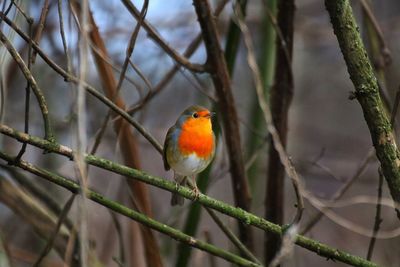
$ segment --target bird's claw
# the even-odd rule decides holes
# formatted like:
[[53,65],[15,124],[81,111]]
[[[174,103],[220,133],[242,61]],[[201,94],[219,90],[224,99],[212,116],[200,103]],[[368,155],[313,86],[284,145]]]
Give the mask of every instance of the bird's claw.
[[175,182],[175,188],[177,192],[178,190],[180,185],[178,184],[180,183]]
[[199,197],[200,193],[199,189],[196,187],[193,188],[194,197],[193,201],[197,201]]

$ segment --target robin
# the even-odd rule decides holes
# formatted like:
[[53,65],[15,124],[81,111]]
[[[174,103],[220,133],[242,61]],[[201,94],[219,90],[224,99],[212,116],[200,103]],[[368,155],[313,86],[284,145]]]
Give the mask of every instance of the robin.
[[[177,185],[185,185],[187,176],[192,176],[194,186],[193,191],[196,198],[200,195],[196,183],[195,176],[202,171],[209,165],[213,158],[215,153],[215,136],[212,128],[211,117],[215,114],[207,109],[201,106],[194,105],[187,108],[179,117],[175,124],[168,130],[164,144],[163,157],[165,170],[174,169],[174,178]],[[174,193],[171,200],[171,205],[183,205],[184,198]]]

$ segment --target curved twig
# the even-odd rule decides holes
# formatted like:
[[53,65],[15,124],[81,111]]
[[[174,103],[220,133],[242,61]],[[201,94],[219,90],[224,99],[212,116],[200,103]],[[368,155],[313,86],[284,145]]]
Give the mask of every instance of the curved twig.
[[[30,84],[33,91],[36,97],[40,107],[44,123],[45,139],[50,141],[54,141],[54,138],[50,124],[48,113],[48,109],[45,98],[42,92],[32,74],[28,68],[19,54],[5,35],[1,30],[0,33],[0,40],[4,45],[7,49],[19,67],[26,79]],[[27,41],[32,40],[28,36]],[[33,46],[33,41],[32,44]]]

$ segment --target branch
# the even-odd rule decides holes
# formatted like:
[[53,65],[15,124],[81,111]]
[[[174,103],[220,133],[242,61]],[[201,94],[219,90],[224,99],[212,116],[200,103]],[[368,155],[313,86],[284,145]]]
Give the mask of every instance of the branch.
[[[143,99],[132,108],[128,110],[128,114],[132,114],[136,111],[141,108],[152,99],[168,85],[174,76],[179,70],[179,66],[175,65],[169,70],[159,82],[155,85],[154,90],[149,92]],[[192,56],[196,52],[202,41],[202,36],[200,32],[190,43],[184,52],[183,55],[188,58]],[[218,17],[223,10],[225,6],[229,0],[222,0],[216,7],[214,13],[214,17]]]
[[[392,131],[392,127],[388,118],[385,112],[383,104],[379,95],[378,84],[376,78],[366,51],[361,39],[355,19],[353,15],[352,9],[348,0],[336,1],[325,0],[325,4],[331,18],[332,25],[347,66],[348,71],[355,88],[354,96],[359,102],[362,108],[365,120],[366,120],[376,152],[378,158],[381,164],[382,170],[389,187],[391,195],[394,201],[400,202],[400,153],[397,147]],[[398,218],[400,219],[400,211],[396,209]]]
[[[113,201],[98,193],[92,190],[86,189],[86,197],[95,202],[116,212],[134,220],[155,230],[165,234],[178,241],[183,242],[214,255],[241,266],[261,266],[261,265],[254,263],[232,253],[216,247],[210,244],[187,235],[182,232],[148,217],[145,215]],[[33,165],[25,161],[21,160],[14,165],[56,184],[76,194],[80,193],[82,189],[79,184],[69,179]],[[12,162],[14,158],[0,151],[0,158],[8,162]]]
[[[195,195],[191,189],[184,187],[176,187],[175,183],[171,182],[164,178],[153,176],[139,170],[133,169],[93,155],[87,155],[85,159],[88,164],[128,177],[144,182],[170,192],[178,194],[188,199],[195,200]],[[197,201],[202,205],[218,211],[236,219],[247,225],[252,225],[258,228],[278,235],[282,235],[282,227],[266,220],[251,213],[247,212],[240,208],[237,208],[215,199],[200,193]],[[379,265],[361,258],[339,250],[309,238],[300,235],[296,235],[295,243],[300,246],[314,252],[323,257],[330,259],[335,260],[355,266],[362,266],[371,267]],[[48,141],[13,129],[5,125],[0,124],[0,133],[11,137],[21,142],[26,142],[32,145],[47,151],[73,158],[74,153],[72,149],[57,143],[52,143]],[[67,179],[66,183],[70,184],[73,182]],[[12,159],[7,156],[7,161]]]
[[381,206],[382,195],[383,175],[381,169],[378,170],[379,174],[378,197],[377,198],[376,211],[374,224],[373,231],[373,235],[370,240],[368,248],[367,257],[369,261],[372,257],[373,251],[377,237],[376,237],[383,219],[381,219],[381,212],[382,204]]
[[[238,117],[232,92],[231,83],[225,58],[219,43],[219,38],[214,18],[212,14],[208,1],[200,0],[193,1],[201,28],[203,37],[207,53],[207,61],[210,68],[210,72],[218,98],[218,104],[219,112],[222,116],[224,124],[224,131],[228,152],[232,181],[235,204],[239,207],[245,210],[250,210],[250,206],[251,198],[246,176],[241,147],[241,141],[238,122]],[[240,238],[252,251],[252,238],[248,228],[243,225],[239,225]]]
[[[156,43],[172,58],[180,65],[194,72],[202,73],[206,71],[206,67],[201,64],[192,63],[185,57],[181,55],[174,49],[168,45],[167,41],[162,38],[153,27],[149,24],[147,20],[142,20],[142,26],[146,31],[149,37]],[[139,21],[141,17],[141,12],[134,6],[130,0],[121,0],[127,9],[131,14],[134,17]]]
[[[293,97],[294,85],[292,74],[292,60],[293,44],[294,22],[295,4],[294,0],[278,1],[278,27],[282,35],[282,38],[286,46],[277,45],[276,56],[276,61],[274,77],[274,85],[270,90],[270,106],[272,118],[272,122],[276,129],[280,139],[283,149],[286,149],[288,130],[288,126],[289,108]],[[268,165],[265,201],[265,218],[281,225],[284,221],[285,169],[278,152],[274,146],[275,140],[271,137],[268,155]],[[284,243],[279,237],[273,236],[267,233],[264,240],[264,247],[265,263],[272,264],[274,258]],[[280,40],[278,39],[278,45]]]
[[0,179],[0,202],[9,207],[14,213],[22,218],[39,236],[45,240],[48,240],[54,237],[54,249],[61,258],[66,249],[71,230],[63,223],[60,230],[56,236],[52,235],[51,231],[55,228],[57,220],[57,215],[52,212],[39,202],[31,195],[18,186],[1,176]]
[[[143,126],[142,126],[134,119],[123,109],[119,107],[89,84],[84,83],[84,89],[88,91],[91,95],[98,99],[126,120],[142,134],[161,154],[163,149],[157,140],[149,134]],[[35,42],[32,42],[32,47],[38,54],[52,69],[63,77],[66,81],[70,81],[77,84],[79,83],[80,79],[70,74],[58,65],[45,54]],[[0,19],[2,18],[9,26],[13,28],[18,35],[27,42],[29,42],[30,38],[0,11]]]
[[[48,114],[48,110],[45,98],[42,92],[28,68],[19,54],[5,35],[1,30],[0,32],[0,40],[4,45],[12,57],[19,67],[26,79],[30,84],[33,91],[37,99],[42,115],[44,123],[45,139],[53,142],[54,138],[51,128]],[[28,36],[26,41],[34,43]]]

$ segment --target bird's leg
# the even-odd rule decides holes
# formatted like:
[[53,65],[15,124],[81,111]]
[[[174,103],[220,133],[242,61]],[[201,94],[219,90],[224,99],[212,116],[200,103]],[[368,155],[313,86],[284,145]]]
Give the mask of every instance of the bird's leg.
[[199,197],[200,192],[197,186],[196,179],[195,180],[195,175],[192,176],[193,184],[193,191],[195,196],[193,200],[196,201]]
[[183,177],[181,177],[175,173],[174,174],[175,188],[177,192],[178,190],[179,189],[182,178]]

